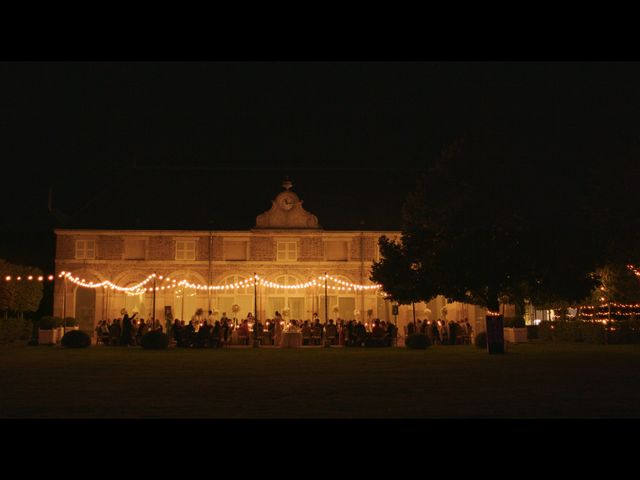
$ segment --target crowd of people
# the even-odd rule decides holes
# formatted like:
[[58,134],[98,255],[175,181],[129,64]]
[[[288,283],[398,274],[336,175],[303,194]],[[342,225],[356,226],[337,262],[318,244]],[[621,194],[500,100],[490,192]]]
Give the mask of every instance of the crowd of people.
[[191,348],[221,347],[228,344],[247,345],[281,345],[283,333],[288,332],[300,333],[303,345],[323,345],[362,346],[376,344],[380,346],[392,346],[395,342],[397,335],[393,324],[376,319],[369,330],[362,322],[337,320],[330,319],[327,323],[321,323],[316,314],[312,320],[295,320],[285,321],[277,311],[273,318],[269,318],[263,323],[250,314],[244,319],[240,321],[229,319],[224,313],[220,320],[201,320],[193,318],[188,324],[177,319],[173,323],[171,333],[176,346]]
[[142,336],[151,331],[162,331],[164,330],[161,324],[158,320],[150,320],[146,321],[142,318],[136,320],[137,312],[130,316],[125,308],[121,312],[122,318],[116,318],[111,321],[107,320],[103,320],[99,322],[95,329],[97,337],[97,341],[105,345],[120,346],[132,346],[139,345]]
[[415,323],[411,322],[406,326],[406,335],[418,333],[428,336],[431,340],[432,344],[448,345],[463,344],[470,344],[473,337],[473,330],[467,318],[459,322],[451,320],[448,321],[441,319],[433,321],[418,319]]
[[[283,332],[295,332],[301,335],[302,345],[379,346],[394,346],[397,342],[397,328],[393,323],[374,319],[371,323],[353,320],[331,319],[322,324],[316,313],[311,320],[285,320],[279,312],[264,322],[256,320],[250,312],[245,319],[240,320],[228,318],[225,312],[218,321],[211,310],[206,317],[202,309],[198,309],[187,324],[184,320],[175,319],[166,332],[160,321],[154,319],[146,321],[142,318],[136,319],[137,312],[130,316],[125,308],[121,310],[122,318],[100,321],[96,328],[97,341],[105,345],[130,346],[140,345],[141,338],[149,331],[158,331],[167,333],[175,346],[189,348],[218,348],[227,345],[281,345]],[[439,319],[435,321],[419,320],[409,323],[405,328],[405,335],[419,333],[429,336],[433,344],[469,344],[472,337],[472,328],[467,318],[459,322]]]
[[187,324],[184,320],[175,319],[166,332],[159,320],[136,319],[137,312],[131,315],[123,308],[121,318],[100,321],[95,330],[100,344],[118,346],[139,346],[142,336],[151,331],[162,331],[170,336],[172,345],[188,348],[214,348],[232,344],[239,345],[247,345],[254,344],[280,346],[284,332],[293,332],[300,333],[303,345],[382,346],[396,345],[397,329],[392,323],[376,319],[364,325],[361,321],[337,319],[322,323],[316,313],[311,320],[301,320],[293,319],[286,321],[279,312],[264,322],[255,319],[250,312],[245,319],[240,320],[228,318],[225,312],[218,321],[210,310],[207,317],[200,308]]

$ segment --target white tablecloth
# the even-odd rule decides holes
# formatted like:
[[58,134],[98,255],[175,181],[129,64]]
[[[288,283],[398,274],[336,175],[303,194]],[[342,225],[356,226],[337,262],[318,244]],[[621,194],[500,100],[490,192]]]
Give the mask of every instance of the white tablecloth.
[[282,338],[280,346],[283,348],[298,348],[302,346],[302,333],[298,332],[282,332]]

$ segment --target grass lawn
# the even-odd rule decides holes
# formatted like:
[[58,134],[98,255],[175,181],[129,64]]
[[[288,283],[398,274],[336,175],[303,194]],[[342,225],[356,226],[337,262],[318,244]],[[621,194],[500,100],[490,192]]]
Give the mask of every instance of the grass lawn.
[[511,346],[506,356],[490,355],[471,346],[437,346],[424,351],[401,349],[243,349],[146,351],[139,348],[94,347],[82,350],[69,350],[58,347],[0,347],[0,418],[304,418],[439,418],[443,417],[566,418],[640,417],[640,345],[529,344]]

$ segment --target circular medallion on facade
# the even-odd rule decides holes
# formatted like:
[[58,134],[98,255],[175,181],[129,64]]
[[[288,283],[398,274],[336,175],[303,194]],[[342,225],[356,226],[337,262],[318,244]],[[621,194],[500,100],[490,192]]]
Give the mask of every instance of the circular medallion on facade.
[[295,204],[296,203],[296,199],[294,195],[288,194],[284,193],[286,194],[281,194],[281,195],[278,201],[279,206],[284,210],[291,210]]

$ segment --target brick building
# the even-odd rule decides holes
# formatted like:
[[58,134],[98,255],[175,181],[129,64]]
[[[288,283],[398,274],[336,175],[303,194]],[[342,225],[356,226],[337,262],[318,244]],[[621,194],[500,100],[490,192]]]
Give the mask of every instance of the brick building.
[[[289,287],[311,281],[327,273],[335,279],[327,282],[327,318],[394,320],[390,303],[374,290],[349,289],[345,284],[370,285],[369,275],[372,261],[380,259],[377,242],[381,235],[399,239],[400,231],[324,230],[315,216],[304,209],[290,182],[283,182],[284,190],[277,195],[270,210],[257,216],[255,227],[250,230],[126,230],[56,229],[56,273],[69,272],[87,282],[99,283],[108,280],[121,287],[138,284],[152,273],[156,273],[155,316],[163,322],[166,314],[188,321],[197,309],[213,310],[218,319],[225,313],[230,317],[244,318],[255,310],[260,319],[271,318],[275,311],[288,310],[291,319],[310,319],[315,311],[325,319],[325,286],[323,280],[304,288],[288,288],[238,283],[252,280],[254,272],[266,281]],[[139,311],[139,316],[146,319],[152,316],[153,294],[151,290],[125,293],[107,288],[85,288],[67,280],[57,279],[55,287],[54,315],[76,316],[83,330],[92,331],[98,320],[119,317],[121,308]],[[445,300],[439,297],[426,305],[417,306],[418,317],[438,317]],[[171,286],[173,280],[186,280],[192,284],[227,286],[223,291]],[[448,312],[457,317],[476,318],[471,306],[451,305]],[[399,326],[411,319],[411,307],[400,307]],[[234,313],[232,306],[237,305],[240,309]]]

